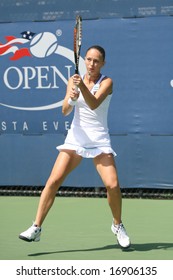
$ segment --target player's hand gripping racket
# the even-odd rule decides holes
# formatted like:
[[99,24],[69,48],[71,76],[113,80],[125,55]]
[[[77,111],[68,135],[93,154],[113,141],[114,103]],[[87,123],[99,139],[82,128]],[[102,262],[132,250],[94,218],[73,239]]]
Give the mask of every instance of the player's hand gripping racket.
[[[79,74],[79,61],[81,48],[82,38],[82,20],[81,16],[77,15],[79,16],[76,16],[76,20],[74,30],[74,54],[75,70],[75,74]],[[76,90],[78,93],[78,89],[76,85]]]

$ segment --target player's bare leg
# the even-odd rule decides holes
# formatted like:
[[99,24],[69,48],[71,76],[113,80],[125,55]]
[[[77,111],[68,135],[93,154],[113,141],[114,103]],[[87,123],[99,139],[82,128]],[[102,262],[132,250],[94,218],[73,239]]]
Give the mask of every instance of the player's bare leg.
[[65,151],[60,152],[59,156],[58,156],[53,168],[51,174],[41,195],[36,217],[34,224],[25,231],[20,234],[19,237],[21,239],[28,242],[35,241],[40,241],[41,231],[41,226],[44,220],[54,201],[56,194],[58,190],[65,178],[81,161],[82,157],[78,155],[77,155],[75,151],[67,150],[63,150]]
[[82,159],[82,157],[78,155],[77,155],[75,151],[67,150],[66,151],[62,151],[58,156],[53,168],[50,176],[41,195],[39,204],[36,217],[35,222],[36,225],[41,226],[46,216],[54,201],[57,192],[59,188],[62,184],[67,175],[75,168],[78,166]]
[[112,154],[102,154],[97,157],[94,160],[95,165],[97,170],[100,175],[107,190],[107,199],[112,212],[113,218],[113,222],[111,226],[111,229],[113,233],[117,236],[117,240],[119,244],[122,248],[126,248],[130,246],[130,239],[128,236],[124,226],[121,219],[122,205],[122,200],[121,191],[119,185],[117,173],[115,164],[114,159]]
[[98,172],[101,177],[104,184],[107,190],[107,199],[112,212],[113,217],[115,225],[116,224],[120,224],[121,222],[121,216],[122,200],[121,193],[118,180],[114,159],[112,154],[101,154],[94,159],[94,163]]

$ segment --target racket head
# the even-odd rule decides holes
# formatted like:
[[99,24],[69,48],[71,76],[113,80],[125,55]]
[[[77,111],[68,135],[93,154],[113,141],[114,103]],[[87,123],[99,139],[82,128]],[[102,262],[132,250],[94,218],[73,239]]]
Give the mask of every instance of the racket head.
[[75,68],[75,73],[77,74],[79,73],[78,69],[79,65],[79,60],[81,47],[82,41],[82,17],[78,15],[77,17],[76,15],[76,20],[74,30],[74,52]]

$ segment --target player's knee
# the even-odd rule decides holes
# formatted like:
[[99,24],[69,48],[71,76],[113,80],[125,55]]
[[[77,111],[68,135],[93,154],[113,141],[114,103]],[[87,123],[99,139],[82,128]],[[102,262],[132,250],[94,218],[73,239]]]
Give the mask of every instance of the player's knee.
[[57,178],[56,176],[56,178],[52,176],[50,176],[47,181],[46,186],[48,188],[54,190],[58,190],[60,186],[61,182],[61,178]]
[[106,188],[108,192],[117,191],[119,190],[119,184],[117,180],[113,180],[115,181],[108,182],[106,185]]

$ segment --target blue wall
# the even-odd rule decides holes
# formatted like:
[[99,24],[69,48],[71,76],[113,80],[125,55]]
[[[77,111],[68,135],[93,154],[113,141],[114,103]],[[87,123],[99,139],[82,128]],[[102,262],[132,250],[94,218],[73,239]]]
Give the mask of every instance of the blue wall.
[[[173,45],[173,17],[153,17],[147,18],[83,20],[83,40],[80,67],[81,75],[85,70],[83,59],[86,50],[90,45],[99,44],[105,48],[107,53],[106,62],[103,72],[114,80],[114,91],[109,113],[109,123],[112,145],[118,155],[116,159],[121,187],[148,187],[173,188],[172,160],[173,156],[173,112],[172,108],[173,100]],[[69,21],[11,23],[1,24],[0,37],[0,127],[0,185],[44,185],[58,153],[55,147],[63,142],[72,117],[62,117],[61,106],[65,93],[68,77],[74,73],[73,54],[73,29],[74,21]],[[91,160],[83,160],[81,165],[65,180],[64,185],[73,186],[98,186],[103,185],[95,170]],[[33,31],[33,38],[22,38],[22,31]],[[23,56],[24,52],[28,56]]]

